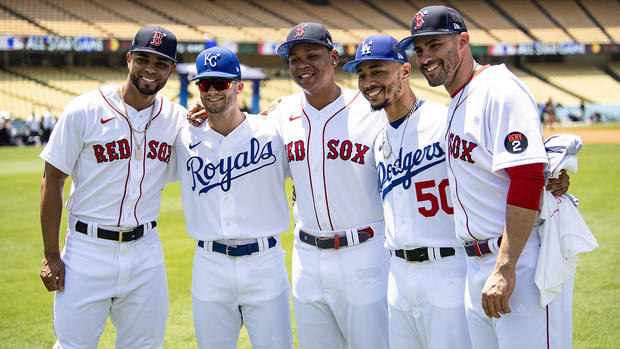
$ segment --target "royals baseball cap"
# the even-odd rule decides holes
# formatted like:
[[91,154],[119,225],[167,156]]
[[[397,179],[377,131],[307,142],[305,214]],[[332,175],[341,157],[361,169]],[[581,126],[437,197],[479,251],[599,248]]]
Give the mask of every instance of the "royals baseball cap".
[[177,39],[173,33],[160,26],[147,26],[140,29],[135,36],[132,42],[130,52],[147,52],[159,55],[169,59],[176,63]]
[[430,35],[437,35],[459,33],[468,32],[465,23],[460,13],[454,9],[446,6],[435,5],[425,7],[416,13],[412,21],[411,28],[411,35],[400,42],[401,48],[406,48],[411,45],[415,37]]
[[197,56],[196,63],[197,75],[192,80],[192,81],[205,78],[240,78],[241,74],[240,64],[238,58],[230,49],[223,47],[216,46],[204,50]]
[[400,48],[396,39],[387,35],[374,35],[367,38],[357,47],[355,59],[347,63],[343,67],[343,71],[350,73],[356,73],[358,64],[368,60],[384,60],[402,63],[408,62],[405,51]]
[[327,29],[322,24],[316,23],[300,23],[291,30],[287,36],[286,42],[279,46],[276,53],[285,58],[288,58],[290,48],[299,43],[305,42],[319,44],[333,50],[333,43],[331,35]]

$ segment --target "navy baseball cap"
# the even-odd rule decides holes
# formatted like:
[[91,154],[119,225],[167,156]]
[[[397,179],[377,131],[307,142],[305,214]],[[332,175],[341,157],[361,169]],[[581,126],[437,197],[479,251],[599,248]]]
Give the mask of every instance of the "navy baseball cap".
[[230,49],[224,47],[216,46],[203,50],[197,57],[196,63],[197,75],[190,81],[206,78],[241,78],[241,73],[240,64],[238,58]]
[[316,23],[300,23],[291,30],[287,36],[286,42],[279,46],[276,53],[285,58],[288,58],[290,48],[299,43],[305,42],[322,45],[330,49],[333,49],[333,43],[331,35],[327,29],[322,24]]
[[404,63],[408,62],[406,54],[399,46],[396,39],[387,35],[374,35],[367,38],[357,47],[355,59],[347,63],[343,66],[343,70],[348,73],[356,73],[358,64],[368,60],[384,60]]
[[405,49],[413,42],[414,38],[420,36],[450,34],[468,32],[463,18],[459,12],[452,8],[444,6],[435,5],[425,7],[416,13],[412,21],[411,28],[412,35],[400,41],[400,46]]
[[177,39],[173,33],[160,26],[147,26],[140,29],[135,36],[132,42],[130,52],[147,52],[159,55],[169,59],[176,63]]

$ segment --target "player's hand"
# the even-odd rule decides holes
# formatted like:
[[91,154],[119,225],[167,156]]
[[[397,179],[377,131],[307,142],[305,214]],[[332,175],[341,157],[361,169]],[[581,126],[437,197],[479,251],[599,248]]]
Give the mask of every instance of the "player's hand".
[[282,96],[279,97],[270,103],[266,110],[261,111],[259,114],[260,115],[266,116],[271,112],[277,108],[277,107],[282,101],[284,97]]
[[208,117],[208,112],[203,106],[200,102],[195,102],[195,104],[190,108],[188,110],[186,118],[187,118],[188,122],[195,126],[200,126]]
[[487,316],[494,318],[500,318],[502,314],[506,314],[511,312],[509,305],[509,300],[514,290],[516,282],[516,277],[514,269],[509,270],[495,270],[486,281],[482,291],[482,306]]
[[42,262],[41,267],[40,276],[44,284],[48,291],[56,291],[54,290],[64,291],[65,267],[64,263],[59,256],[52,258],[44,258]]
[[569,176],[565,170],[561,170],[558,178],[550,178],[547,185],[546,190],[551,192],[556,197],[564,195],[568,190],[570,184],[570,180]]

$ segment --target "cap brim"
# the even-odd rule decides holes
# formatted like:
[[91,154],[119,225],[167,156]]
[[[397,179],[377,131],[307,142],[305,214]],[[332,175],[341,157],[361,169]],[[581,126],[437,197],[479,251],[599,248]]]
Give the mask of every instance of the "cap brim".
[[390,58],[376,58],[370,57],[368,58],[364,58],[351,61],[343,65],[343,70],[348,73],[357,73],[357,69],[358,65],[366,61],[389,61],[401,63],[406,63],[404,62],[396,59]]
[[240,76],[233,74],[223,72],[219,72],[209,71],[210,72],[205,72],[201,74],[197,75],[189,81],[193,81],[206,78],[226,78],[231,79],[236,78],[240,78]]
[[459,34],[467,31],[429,31],[427,32],[420,32],[410,36],[403,39],[399,42],[399,47],[404,50],[406,50],[412,45],[413,41],[416,37],[424,36],[437,35]]
[[163,57],[171,60],[175,63],[177,63],[177,61],[176,59],[162,53],[153,49],[143,48],[138,48],[128,51],[131,52],[143,52],[152,53]]
[[297,39],[286,42],[278,47],[277,52],[281,57],[288,58],[290,48],[295,45],[301,43],[312,43],[321,45],[326,47],[330,49],[330,50],[333,49],[333,46],[328,46],[325,42],[317,40],[311,39]]

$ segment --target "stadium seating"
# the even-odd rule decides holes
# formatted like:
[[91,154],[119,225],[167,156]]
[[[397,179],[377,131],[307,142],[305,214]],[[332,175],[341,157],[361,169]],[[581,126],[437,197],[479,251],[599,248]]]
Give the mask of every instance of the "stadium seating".
[[[4,0],[0,5],[0,35],[19,36],[35,35],[84,36],[130,40],[142,25],[163,25],[176,34],[179,40],[201,42],[208,39],[227,40],[239,42],[280,44],[294,24],[301,22],[324,22],[337,44],[356,45],[368,35],[389,34],[400,40],[410,34],[409,26],[416,11],[425,6],[443,4],[457,8],[465,17],[472,45],[481,45],[530,43],[534,40],[547,43],[577,41],[581,43],[607,43],[620,42],[620,2],[605,0],[539,0],[533,1],[511,0],[404,0],[333,0],[328,6],[313,4],[306,0],[81,0]],[[0,72],[0,109],[9,109],[15,115],[22,118],[34,111],[41,114],[47,108],[58,114],[72,97],[107,83],[123,83],[127,73],[125,66],[79,66],[45,67],[24,65],[20,66],[4,66]],[[618,103],[620,84],[593,64],[529,64],[526,69],[536,76],[514,66],[509,66],[531,89],[538,103],[544,103],[550,96],[557,104],[578,105],[581,97],[597,103]],[[260,108],[265,108],[275,98],[300,91],[283,67],[265,69],[271,80],[261,81]],[[413,71],[411,84],[418,95],[425,99],[447,104],[450,98],[442,87],[430,88],[419,72]],[[177,102],[180,83],[175,73],[161,93]],[[337,71],[336,79],[343,86],[357,88],[356,76]],[[252,84],[248,82],[240,100],[241,105],[251,106]],[[620,63],[606,62],[606,67],[620,77]],[[195,86],[190,85],[190,101],[198,100],[198,92]],[[548,82],[535,77],[543,76]]]
[[527,66],[537,73],[544,76],[550,81],[590,100],[595,103],[618,104],[620,93],[620,83],[607,75],[597,67],[590,65],[541,63],[537,64],[531,64]]

